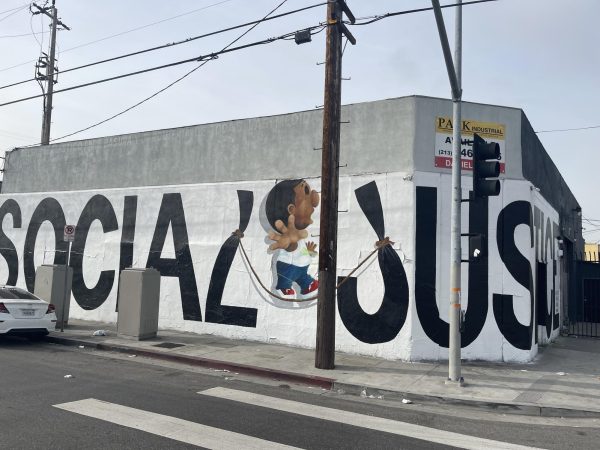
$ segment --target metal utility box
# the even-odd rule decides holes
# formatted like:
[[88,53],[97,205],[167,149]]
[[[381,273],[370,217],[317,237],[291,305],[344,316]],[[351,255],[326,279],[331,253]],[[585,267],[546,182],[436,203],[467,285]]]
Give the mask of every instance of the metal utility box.
[[118,312],[117,331],[120,336],[134,338],[138,340],[150,339],[157,335],[158,325],[160,290],[160,274],[157,270],[150,268],[139,269],[131,268],[122,271],[119,278]]
[[[68,267],[68,271],[65,275],[65,265],[43,265],[37,268],[35,279],[34,295],[54,305],[57,318],[57,328],[63,327],[68,323],[73,271],[72,267]],[[64,316],[64,323],[60,322]],[[65,287],[65,280],[66,282],[66,290]]]

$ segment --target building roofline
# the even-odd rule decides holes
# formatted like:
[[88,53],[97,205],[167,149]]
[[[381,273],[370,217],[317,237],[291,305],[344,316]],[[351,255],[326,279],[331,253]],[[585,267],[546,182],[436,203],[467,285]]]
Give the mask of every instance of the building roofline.
[[[60,145],[76,145],[83,142],[93,141],[110,138],[117,140],[135,135],[145,135],[161,133],[207,125],[227,124],[241,121],[256,120],[287,116],[297,114],[310,113],[321,110],[320,109],[302,110],[278,114],[247,117],[195,124],[185,125],[167,128],[161,128],[152,130],[136,131],[127,133],[112,135],[101,136],[83,139],[79,139],[49,144],[50,147]],[[410,99],[425,99],[446,101],[450,102],[453,100],[446,98],[413,94],[399,97],[391,97],[383,99],[371,100],[362,102],[348,103],[341,105],[344,107],[374,103]],[[515,107],[465,101],[462,101],[463,104],[470,104],[512,109],[519,111],[525,114],[521,108]],[[16,147],[6,152],[9,153],[15,150],[21,150],[31,148],[38,149],[41,145],[31,146]]]

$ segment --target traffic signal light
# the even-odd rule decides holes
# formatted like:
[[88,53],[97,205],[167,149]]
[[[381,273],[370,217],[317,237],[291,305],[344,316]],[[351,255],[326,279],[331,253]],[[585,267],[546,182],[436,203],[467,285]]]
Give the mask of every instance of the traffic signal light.
[[486,236],[483,234],[474,233],[469,235],[469,261],[471,262],[487,256],[486,247],[487,249],[486,240]]
[[498,160],[500,157],[500,151],[499,144],[495,142],[487,142],[477,134],[474,134],[473,149],[473,186],[474,196],[477,198],[499,195],[501,187],[500,182],[497,178],[500,173],[500,164]]

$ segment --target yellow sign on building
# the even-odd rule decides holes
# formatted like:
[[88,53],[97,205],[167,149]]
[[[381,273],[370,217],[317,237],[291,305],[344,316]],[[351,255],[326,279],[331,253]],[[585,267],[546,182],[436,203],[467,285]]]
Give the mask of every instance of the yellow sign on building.
[[[500,147],[500,156],[499,160],[501,173],[505,173],[505,125],[491,122],[484,122],[466,119],[461,123],[461,166],[463,170],[472,170],[473,166],[473,159],[472,140],[475,133],[487,141],[497,142]],[[452,168],[452,162],[453,146],[452,142],[453,136],[453,127],[452,118],[448,117],[436,117],[436,143],[434,161],[436,167],[448,168]]]

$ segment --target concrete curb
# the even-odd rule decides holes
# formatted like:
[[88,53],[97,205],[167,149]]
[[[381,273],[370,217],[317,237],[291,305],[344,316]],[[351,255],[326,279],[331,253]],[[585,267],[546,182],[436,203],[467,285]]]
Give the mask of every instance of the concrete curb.
[[99,350],[110,351],[137,355],[157,359],[174,362],[184,363],[192,365],[214,369],[229,370],[229,371],[294,383],[319,387],[329,390],[333,388],[335,379],[313,375],[308,375],[291,372],[270,369],[261,367],[223,361],[200,357],[154,351],[116,344],[108,344],[100,342],[96,342],[74,338],[46,336],[46,342],[69,346],[79,346],[81,345]]
[[395,391],[382,389],[370,386],[363,386],[335,381],[333,389],[339,391],[343,391],[348,394],[378,398],[382,397],[389,400],[400,401],[403,399],[408,399],[415,403],[434,405],[450,405],[463,406],[505,414],[510,414],[545,417],[582,418],[600,418],[600,411],[585,410],[521,403],[515,403],[499,402],[453,397],[446,397],[409,392]]
[[319,387],[324,389],[343,392],[351,395],[381,397],[400,401],[406,397],[414,403],[463,406],[501,413],[547,417],[588,418],[600,418],[600,411],[582,410],[522,403],[510,403],[440,396],[381,389],[376,387],[340,382],[333,378],[302,374],[237,363],[223,361],[200,357],[148,350],[117,344],[110,344],[77,338],[50,336],[45,336],[46,342],[68,346],[83,346],[99,350],[131,354],[157,359],[215,369],[227,370],[238,373],[305,385]]

